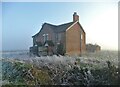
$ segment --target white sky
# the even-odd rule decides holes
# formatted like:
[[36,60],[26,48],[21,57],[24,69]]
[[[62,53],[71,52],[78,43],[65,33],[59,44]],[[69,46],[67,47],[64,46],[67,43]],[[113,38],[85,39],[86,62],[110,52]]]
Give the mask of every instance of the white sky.
[[[92,3],[92,5],[89,5],[89,3],[87,8],[86,6],[87,10],[86,8],[83,14],[85,15],[80,15],[80,22],[84,29],[85,29],[86,33],[86,42],[89,43],[96,44],[100,45],[103,50],[118,50],[118,2],[112,2],[108,3],[107,1],[107,3],[101,2],[103,3],[98,3],[94,2],[96,3]],[[83,13],[78,13],[78,15],[81,14]],[[78,12],[80,12],[79,10]]]
[[95,16],[93,20],[91,20],[91,24],[90,22],[86,27],[88,33],[89,32],[88,34],[87,32],[87,42],[97,43],[101,45],[103,49],[107,49],[116,50],[118,49],[118,11],[117,6],[113,8],[113,7],[110,8],[105,10],[105,11],[100,14],[96,16]]

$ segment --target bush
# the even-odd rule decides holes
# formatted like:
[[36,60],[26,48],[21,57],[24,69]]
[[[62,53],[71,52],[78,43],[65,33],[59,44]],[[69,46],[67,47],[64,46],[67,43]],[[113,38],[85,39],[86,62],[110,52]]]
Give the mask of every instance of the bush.
[[44,70],[38,70],[38,69],[34,67],[33,68],[31,64],[26,64],[18,62],[16,62],[12,63],[8,61],[4,61],[2,64],[3,67],[1,68],[3,69],[2,72],[2,80],[8,80],[9,82],[10,83],[5,85],[7,86],[8,85],[13,85],[11,84],[18,85],[43,85],[52,84],[50,77],[48,74],[49,73]]
[[64,55],[65,53],[64,46],[61,42],[57,47],[57,54]]

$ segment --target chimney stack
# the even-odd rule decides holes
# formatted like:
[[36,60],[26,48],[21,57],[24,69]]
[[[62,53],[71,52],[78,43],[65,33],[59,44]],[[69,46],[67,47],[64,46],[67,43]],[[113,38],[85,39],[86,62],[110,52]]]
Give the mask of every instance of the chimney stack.
[[73,17],[73,22],[79,21],[79,17],[76,12],[74,12]]

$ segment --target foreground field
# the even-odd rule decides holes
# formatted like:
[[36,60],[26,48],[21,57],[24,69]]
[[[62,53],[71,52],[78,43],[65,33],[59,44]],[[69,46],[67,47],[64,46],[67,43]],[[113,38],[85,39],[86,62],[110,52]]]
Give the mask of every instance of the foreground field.
[[95,53],[88,53],[81,56],[83,57],[73,56],[60,56],[52,55],[54,56],[35,57],[29,57],[29,55],[27,54],[23,56],[21,53],[16,56],[18,58],[4,58],[0,61],[2,61],[2,78],[3,82],[2,82],[5,87],[9,85],[9,86],[13,87],[13,85],[19,85],[23,86],[30,85],[84,85],[88,86],[93,85],[117,85],[119,84],[118,79],[119,74],[118,71],[118,56],[117,52],[105,51],[101,51],[103,52]]

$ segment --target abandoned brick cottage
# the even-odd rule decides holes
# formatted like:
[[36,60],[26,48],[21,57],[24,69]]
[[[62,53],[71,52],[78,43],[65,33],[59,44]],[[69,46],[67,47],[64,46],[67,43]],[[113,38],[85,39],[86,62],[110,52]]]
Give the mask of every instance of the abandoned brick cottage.
[[34,54],[41,55],[47,55],[58,54],[65,55],[63,54],[72,55],[80,55],[86,51],[86,34],[84,30],[79,22],[79,17],[76,12],[74,12],[73,17],[73,21],[71,22],[59,25],[53,25],[48,23],[44,23],[42,26],[42,27],[38,33],[33,36],[32,35],[33,41],[33,45],[34,46],[30,47],[30,52]]

